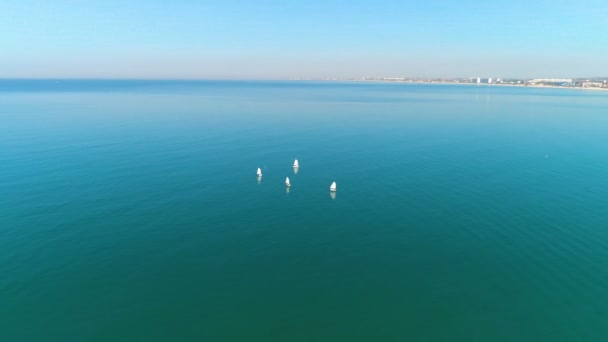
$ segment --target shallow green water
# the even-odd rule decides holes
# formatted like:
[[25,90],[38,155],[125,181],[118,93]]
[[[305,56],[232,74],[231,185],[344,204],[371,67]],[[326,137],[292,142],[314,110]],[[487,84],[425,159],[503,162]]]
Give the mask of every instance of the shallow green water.
[[[213,341],[581,341],[608,340],[608,92],[496,87],[283,82],[31,81],[0,81],[0,341],[123,341],[182,340]],[[331,198],[328,188],[333,180],[339,185],[335,200]],[[296,175],[290,165],[296,157],[302,165]],[[259,184],[254,174],[258,166],[265,173]],[[288,194],[283,183],[287,175],[293,183]]]

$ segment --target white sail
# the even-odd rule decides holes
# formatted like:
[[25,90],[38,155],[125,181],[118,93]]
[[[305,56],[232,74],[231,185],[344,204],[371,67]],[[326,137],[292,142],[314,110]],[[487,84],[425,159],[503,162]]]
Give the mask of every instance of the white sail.
[[298,168],[299,167],[299,163],[297,159],[295,159],[293,166],[294,168]]
[[258,168],[257,171],[257,176],[262,176],[262,172],[260,168]]
[[290,187],[291,183],[290,185],[290,181],[288,177],[286,177],[285,184],[287,187]]
[[330,186],[330,191],[335,192],[337,190],[336,183],[337,182],[333,182]]

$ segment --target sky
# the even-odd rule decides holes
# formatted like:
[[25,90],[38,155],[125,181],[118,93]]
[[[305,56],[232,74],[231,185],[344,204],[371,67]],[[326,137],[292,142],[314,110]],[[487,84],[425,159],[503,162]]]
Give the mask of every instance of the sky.
[[500,77],[504,78],[608,76],[608,0],[475,0],[448,1],[444,0],[350,0],[225,0],[219,1],[171,0],[104,0],[0,0],[0,78],[131,78],[154,79],[298,79],[377,77]]

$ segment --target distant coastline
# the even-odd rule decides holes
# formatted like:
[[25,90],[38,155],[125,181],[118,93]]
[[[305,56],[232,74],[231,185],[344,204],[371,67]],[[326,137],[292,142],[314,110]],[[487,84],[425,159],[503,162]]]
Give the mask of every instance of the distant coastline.
[[490,78],[483,79],[477,78],[453,79],[419,79],[397,78],[362,78],[358,79],[327,79],[327,81],[342,81],[365,82],[391,83],[412,84],[436,84],[457,85],[480,86],[493,86],[510,87],[533,88],[564,89],[593,90],[608,91],[608,78],[571,79],[512,79],[504,80],[498,79],[494,81]]

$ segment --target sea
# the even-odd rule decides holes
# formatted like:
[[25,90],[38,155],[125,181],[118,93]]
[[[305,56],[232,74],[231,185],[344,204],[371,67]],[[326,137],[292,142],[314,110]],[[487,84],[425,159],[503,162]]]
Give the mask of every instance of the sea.
[[[608,341],[608,91],[497,86],[346,82],[275,81],[0,80],[0,341]],[[328,188],[335,180],[338,189],[333,195]]]

